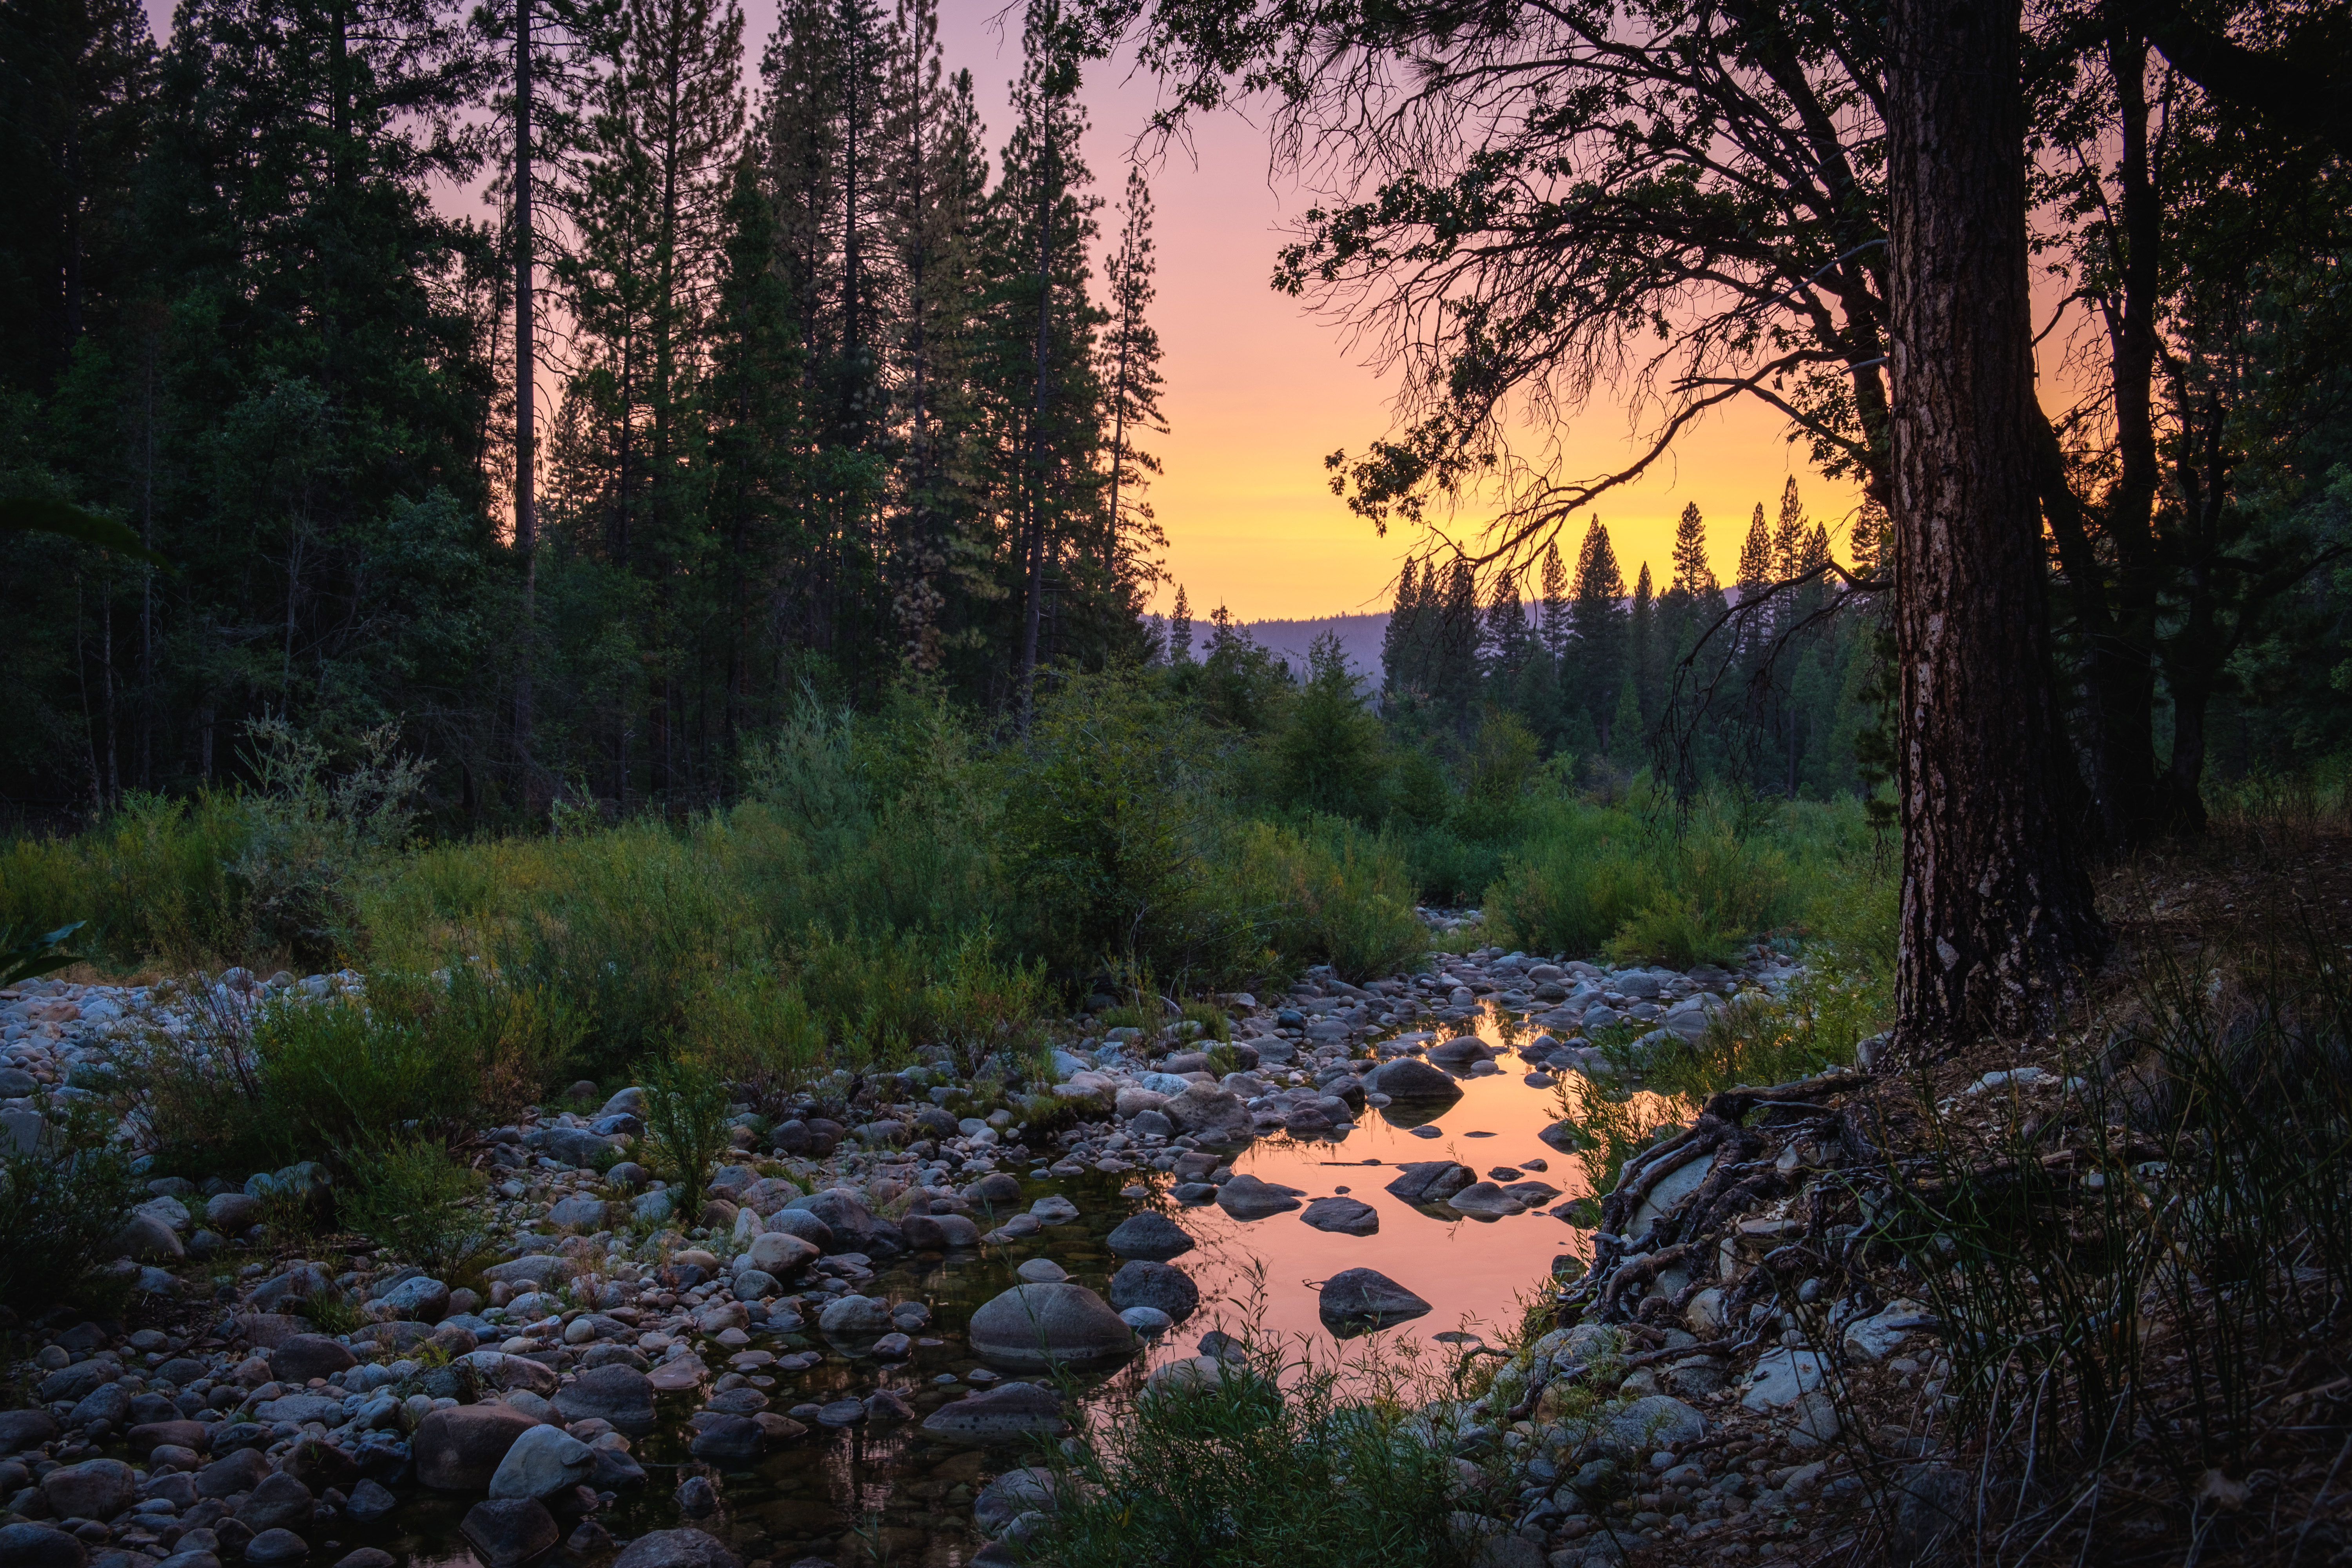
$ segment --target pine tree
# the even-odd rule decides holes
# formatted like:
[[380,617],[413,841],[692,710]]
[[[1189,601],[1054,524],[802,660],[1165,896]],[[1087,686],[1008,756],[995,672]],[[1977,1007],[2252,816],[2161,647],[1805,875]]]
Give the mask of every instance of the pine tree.
[[1667,591],[1695,601],[1721,592],[1707,554],[1705,521],[1696,502],[1686,504],[1677,522],[1673,551],[1673,573]]
[[1801,504],[1795,478],[1792,474],[1786,479],[1771,547],[1771,571],[1774,583],[1784,583],[1793,580],[1801,572],[1809,522]]
[[1484,622],[1482,655],[1489,682],[1507,701],[1515,694],[1517,682],[1537,650],[1515,575],[1507,568],[1497,574],[1491,590]]
[[1655,595],[1650,569],[1645,560],[1639,570],[1629,615],[1630,676],[1638,701],[1638,710],[1645,725],[1663,710],[1665,648],[1663,645],[1663,611]]
[[1139,166],[1129,167],[1118,249],[1107,264],[1109,324],[1102,344],[1099,375],[1108,395],[1110,418],[1109,481],[1102,565],[1107,575],[1119,575],[1123,567],[1140,583],[1149,568],[1132,552],[1131,539],[1147,545],[1161,542],[1149,505],[1141,497],[1149,476],[1160,472],[1159,458],[1135,446],[1137,436],[1146,431],[1166,434],[1168,427],[1160,407],[1160,340],[1146,313],[1155,296],[1153,208],[1150,189]]
[[1429,683],[1433,708],[1454,729],[1458,739],[1467,742],[1476,693],[1481,619],[1475,574],[1467,560],[1458,555],[1451,562],[1430,633]]
[[1739,558],[1737,584],[1740,602],[1747,605],[1760,595],[1774,581],[1771,538],[1766,522],[1763,506],[1759,501],[1755,508]]
[[1595,513],[1582,542],[1570,615],[1576,642],[1562,681],[1566,701],[1589,714],[1604,750],[1609,746],[1619,689],[1628,674],[1625,654],[1624,583],[1607,531]]
[[1169,619],[1168,646],[1171,664],[1179,666],[1192,662],[1191,655],[1192,634],[1188,598],[1184,588],[1181,584],[1177,586],[1175,601]]
[[1540,636],[1545,651],[1556,662],[1565,655],[1571,634],[1569,612],[1570,582],[1555,537],[1548,542],[1542,561],[1540,582]]
[[1423,605],[1421,584],[1414,559],[1408,556],[1401,568],[1395,597],[1382,639],[1382,690],[1394,700],[1423,687],[1424,673],[1421,667],[1420,634]]

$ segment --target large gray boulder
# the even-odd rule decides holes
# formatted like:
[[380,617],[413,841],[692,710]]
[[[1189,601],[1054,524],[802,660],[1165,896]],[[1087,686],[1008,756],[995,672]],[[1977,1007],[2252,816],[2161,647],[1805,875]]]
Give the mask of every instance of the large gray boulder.
[[1353,1268],[1340,1271],[1324,1282],[1318,1296],[1318,1313],[1328,1325],[1354,1324],[1385,1327],[1424,1315],[1433,1310],[1431,1304],[1387,1276],[1368,1268]]
[[1436,1205],[1478,1181],[1474,1169],[1454,1161],[1411,1162],[1399,1166],[1399,1174],[1386,1184],[1385,1191],[1409,1203]]
[[[822,1223],[835,1240],[847,1239],[860,1248],[875,1238],[877,1222],[857,1194],[846,1189],[832,1188],[791,1200],[775,1218],[793,1213],[806,1213]],[[775,1228],[784,1228],[772,1221]]]
[[1042,1367],[1059,1363],[1084,1363],[1132,1354],[1139,1346],[1131,1329],[1090,1289],[1069,1283],[1024,1283],[1003,1292],[979,1309],[969,1321],[968,1338],[973,1351],[985,1359],[1016,1366]]
[[1379,1228],[1379,1213],[1370,1205],[1349,1196],[1328,1196],[1312,1200],[1300,1217],[1307,1226],[1327,1232],[1361,1237],[1376,1234]]
[[1163,1262],[1193,1249],[1197,1242],[1185,1229],[1157,1211],[1143,1210],[1124,1220],[1108,1234],[1106,1245],[1118,1257]]
[[1704,1416],[1692,1406],[1668,1395],[1651,1395],[1636,1399],[1602,1422],[1596,1435],[1597,1446],[1625,1467],[1643,1464],[1654,1451],[1678,1449],[1703,1439],[1707,1428]]
[[591,1419],[603,1419],[618,1430],[633,1436],[650,1431],[655,1423],[655,1384],[647,1375],[623,1364],[612,1363],[584,1371],[571,1384],[562,1387],[551,1401],[554,1411],[567,1425]]
[[301,1334],[291,1338],[271,1351],[268,1358],[272,1376],[280,1381],[302,1384],[311,1378],[326,1378],[356,1365],[356,1358],[346,1346],[323,1334]]
[[822,1332],[853,1338],[877,1336],[890,1331],[893,1326],[887,1300],[852,1293],[843,1296],[828,1303],[819,1316],[818,1325]]
[[1395,1100],[1416,1101],[1449,1100],[1460,1098],[1464,1092],[1455,1080],[1443,1071],[1413,1058],[1400,1057],[1376,1068],[1363,1079],[1367,1091],[1384,1094]]
[[1139,1258],[1123,1265],[1112,1278],[1109,1286],[1111,1307],[1122,1312],[1136,1307],[1152,1308],[1163,1313],[1172,1321],[1181,1321],[1198,1309],[1202,1299],[1197,1285],[1183,1270],[1167,1263]]
[[547,1289],[571,1278],[577,1269],[569,1259],[548,1254],[530,1254],[483,1269],[483,1278],[490,1283],[506,1283],[538,1290]]
[[538,1424],[523,1413],[502,1405],[478,1405],[436,1409],[425,1415],[412,1437],[412,1454],[417,1482],[432,1489],[462,1492],[485,1492],[513,1444]]
[[751,1238],[744,1254],[748,1267],[781,1279],[796,1271],[821,1256],[822,1249],[814,1242],[782,1230],[770,1230],[755,1235]]
[[139,1498],[139,1481],[129,1465],[113,1458],[95,1458],[54,1469],[40,1480],[40,1490],[57,1516],[108,1521],[129,1509]]
[[21,1522],[0,1528],[0,1563],[9,1568],[83,1568],[89,1559],[82,1542],[68,1533],[39,1523]]
[[509,1497],[478,1503],[467,1512],[459,1530],[482,1568],[512,1568],[551,1549],[561,1538],[560,1530],[547,1508],[534,1497]]
[[234,1516],[257,1534],[272,1529],[305,1529],[310,1525],[316,1504],[308,1487],[293,1476],[281,1471],[261,1480]]
[[1067,1429],[1059,1396],[1051,1390],[1023,1382],[1013,1382],[940,1405],[921,1425],[922,1431],[931,1436],[968,1443],[1024,1443],[1034,1436],[1055,1436]]
[[1246,1104],[1236,1092],[1213,1084],[1192,1083],[1160,1109],[1181,1131],[1213,1139],[1230,1140],[1246,1137],[1251,1121]]
[[1238,1220],[1253,1221],[1301,1207],[1299,1190],[1266,1182],[1247,1173],[1234,1176],[1217,1190],[1217,1205]]
[[488,1488],[491,1499],[544,1498],[586,1481],[595,1472],[594,1455],[587,1444],[553,1426],[541,1425],[523,1433],[508,1451],[492,1478]]
[[705,1531],[689,1528],[654,1531],[630,1543],[613,1563],[612,1568],[740,1568],[739,1561],[722,1542]]

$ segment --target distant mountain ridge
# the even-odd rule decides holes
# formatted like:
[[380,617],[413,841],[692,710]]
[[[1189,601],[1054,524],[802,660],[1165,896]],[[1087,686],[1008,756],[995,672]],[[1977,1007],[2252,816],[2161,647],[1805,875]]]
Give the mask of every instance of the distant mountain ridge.
[[[1235,623],[1255,641],[1284,659],[1301,677],[1306,673],[1308,651],[1317,636],[1328,631],[1337,635],[1349,667],[1370,685],[1378,686],[1381,673],[1381,647],[1391,612],[1379,612],[1297,619],[1279,619]],[[1192,623],[1193,651],[1198,658],[1212,629],[1204,618],[1195,617]],[[1164,638],[1168,627],[1165,616],[1149,617]]]

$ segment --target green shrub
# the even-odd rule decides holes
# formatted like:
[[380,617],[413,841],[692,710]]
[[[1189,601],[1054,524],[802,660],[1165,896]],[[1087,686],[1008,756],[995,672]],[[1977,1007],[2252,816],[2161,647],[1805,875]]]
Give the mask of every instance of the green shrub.
[[325,746],[315,737],[295,730],[283,717],[270,716],[247,722],[246,760],[257,784],[243,799],[250,832],[229,868],[243,887],[256,947],[285,949],[304,963],[321,968],[361,943],[352,882],[373,858],[404,845],[414,825],[415,798],[423,790],[425,769],[421,760],[400,754],[397,725],[386,725],[359,737],[359,754],[348,769],[331,777]]
[[453,1159],[445,1145],[432,1139],[394,1135],[369,1144],[352,1154],[340,1211],[342,1223],[440,1278],[449,1279],[482,1250],[488,1239],[480,1197],[488,1184],[484,1175]]
[[1307,832],[1264,823],[1250,824],[1229,852],[1235,901],[1256,922],[1273,963],[1290,969],[1326,962],[1344,977],[1364,977],[1387,973],[1416,958],[1427,946],[1427,932],[1415,911],[1412,886],[1401,857],[1393,847],[1339,823],[1325,822]]
[[821,1071],[825,1056],[825,1034],[795,985],[782,982],[765,968],[734,971],[716,977],[693,1006],[685,1039],[688,1055],[724,1079],[746,1087],[758,1108],[771,1116],[803,1090]]
[[1450,1529],[1460,1476],[1445,1443],[1453,1434],[1421,1432],[1410,1408],[1433,1392],[1370,1362],[1355,1367],[1281,1359],[1276,1351],[1252,1344],[1245,1363],[1229,1360],[1220,1379],[1204,1386],[1146,1388],[1122,1420],[1090,1425],[1047,1456],[1060,1504],[1026,1549],[1033,1559],[1067,1568],[1353,1568],[1370,1563],[1431,1568],[1467,1564],[1475,1546]]
[[666,1178],[680,1190],[674,1213],[680,1226],[695,1225],[713,1168],[730,1146],[729,1098],[726,1083],[703,1065],[682,1059],[658,1064],[643,1075],[646,1099],[645,1121],[651,1151]]
[[138,1195],[127,1152],[110,1141],[115,1121],[104,1107],[94,1101],[74,1100],[49,1107],[49,1127],[32,1150],[19,1150],[12,1141],[0,1152],[0,1302],[19,1309],[50,1306],[72,1291],[94,1267],[116,1256],[112,1244]]

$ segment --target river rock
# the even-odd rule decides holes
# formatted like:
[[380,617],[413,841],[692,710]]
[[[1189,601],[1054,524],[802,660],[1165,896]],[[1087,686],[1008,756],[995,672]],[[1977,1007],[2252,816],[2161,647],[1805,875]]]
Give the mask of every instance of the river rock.
[[1106,1245],[1118,1257],[1163,1262],[1194,1249],[1196,1240],[1178,1224],[1154,1210],[1143,1210],[1124,1220],[1108,1234]]
[[1479,1180],[1451,1195],[1445,1201],[1448,1205],[1463,1213],[1489,1217],[1497,1217],[1522,1213],[1524,1205],[1491,1180]]
[[918,1250],[945,1250],[977,1247],[981,1242],[981,1233],[977,1225],[966,1215],[954,1214],[934,1215],[910,1215],[900,1220],[901,1233],[908,1247]]
[[1020,1203],[1022,1194],[1019,1180],[1006,1172],[990,1172],[963,1187],[961,1194],[967,1201],[993,1209],[1006,1209]]
[[299,1562],[308,1556],[309,1545],[302,1536],[284,1527],[276,1527],[257,1534],[246,1542],[243,1554],[246,1562],[252,1568],[279,1568],[283,1565]]
[[68,1533],[38,1523],[20,1522],[0,1528],[0,1563],[8,1568],[83,1568],[89,1559],[82,1542]]
[[877,1221],[857,1194],[845,1189],[833,1188],[793,1199],[778,1214],[807,1213],[823,1224],[834,1238],[852,1238],[860,1247],[871,1242],[876,1236]]
[[1601,1423],[1595,1438],[1601,1449],[1627,1467],[1642,1465],[1654,1451],[1678,1449],[1703,1439],[1707,1429],[1704,1416],[1692,1406],[1670,1396],[1655,1394],[1636,1399]]
[[1370,1205],[1349,1196],[1327,1196],[1308,1202],[1301,1217],[1306,1225],[1322,1231],[1360,1237],[1374,1235],[1379,1229],[1379,1213]]
[[45,1403],[79,1402],[102,1384],[112,1382],[121,1374],[122,1367],[110,1355],[96,1357],[48,1373],[37,1387],[37,1396]]
[[1433,1205],[1441,1203],[1477,1181],[1476,1173],[1470,1167],[1453,1161],[1411,1162],[1399,1166],[1399,1175],[1387,1184],[1384,1190],[1406,1202]]
[[1067,1429],[1059,1397],[1053,1391],[1024,1382],[1011,1382],[939,1406],[922,1424],[921,1430],[932,1436],[964,1442],[1021,1442],[1033,1436],[1055,1436]]
[[176,1262],[185,1257],[185,1248],[173,1226],[160,1215],[142,1207],[133,1211],[112,1241],[115,1254],[145,1262]]
[[1134,1333],[1099,1296],[1083,1286],[1066,1284],[1021,1284],[997,1296],[974,1312],[968,1325],[968,1339],[974,1352],[987,1359],[1020,1366],[1045,1366],[1058,1362],[1083,1363],[1129,1354],[1139,1347]]
[[303,1333],[291,1338],[270,1352],[268,1360],[272,1376],[282,1382],[303,1384],[312,1377],[326,1378],[356,1365],[356,1358],[347,1347],[328,1336]]
[[973,1501],[973,1519],[982,1531],[992,1535],[999,1534],[1015,1517],[1027,1512],[1052,1512],[1056,1506],[1055,1479],[1052,1471],[1042,1467],[1030,1467],[1009,1471],[987,1486]]
[[1433,1063],[1452,1066],[1465,1066],[1475,1062],[1489,1059],[1486,1049],[1475,1035],[1456,1036],[1434,1045],[1426,1051],[1427,1059]]
[[821,1256],[822,1250],[815,1243],[783,1230],[768,1230],[752,1237],[744,1255],[750,1267],[781,1279],[795,1272]]
[[746,1465],[759,1455],[764,1437],[759,1424],[750,1416],[722,1413],[698,1418],[702,1425],[690,1442],[689,1450],[696,1458],[725,1465]]
[[1181,1321],[1198,1310],[1202,1299],[1197,1285],[1183,1270],[1166,1263],[1139,1258],[1123,1265],[1110,1279],[1109,1298],[1112,1307],[1122,1311],[1138,1307],[1155,1309],[1173,1321]]
[[740,1568],[739,1561],[722,1542],[705,1531],[690,1528],[654,1531],[630,1543],[614,1561],[611,1568]]
[[274,1529],[308,1527],[315,1506],[310,1489],[296,1478],[282,1471],[263,1479],[234,1516],[257,1534]]
[[506,1454],[489,1482],[488,1490],[491,1499],[543,1498],[587,1480],[595,1469],[593,1456],[587,1444],[551,1426],[541,1425],[522,1434]]
[[504,1405],[480,1405],[436,1409],[424,1417],[411,1438],[416,1480],[423,1486],[440,1491],[485,1492],[511,1447],[538,1423],[520,1412]]
[[1236,1174],[1218,1189],[1216,1204],[1238,1220],[1250,1221],[1300,1208],[1298,1189],[1265,1183],[1253,1174]]
[[244,1447],[226,1454],[197,1471],[194,1477],[195,1490],[200,1498],[225,1498],[253,1489],[271,1469],[267,1458],[255,1448]]
[[40,1489],[54,1512],[61,1517],[109,1520],[130,1508],[138,1498],[138,1479],[128,1464],[112,1458],[94,1458],[58,1468],[41,1479]]
[[1206,1083],[1188,1083],[1182,1091],[1172,1097],[1160,1109],[1181,1131],[1217,1140],[1235,1140],[1246,1136],[1251,1116],[1242,1098],[1232,1090]]
[[159,1448],[169,1447],[199,1452],[210,1447],[210,1429],[203,1423],[189,1418],[141,1424],[131,1428],[125,1436],[133,1457],[146,1458]]
[[484,1268],[482,1277],[490,1283],[505,1283],[537,1290],[549,1289],[572,1277],[576,1270],[569,1259],[547,1254],[530,1254]]
[[655,1423],[655,1387],[649,1376],[623,1364],[608,1364],[587,1370],[556,1394],[551,1402],[553,1409],[566,1424],[593,1419],[604,1420],[617,1430],[635,1436],[650,1430]]
[[1808,1349],[1776,1347],[1759,1357],[1752,1373],[1750,1385],[1740,1400],[1745,1408],[1757,1412],[1790,1405],[1821,1385],[1824,1375],[1821,1353]]
[[818,1329],[828,1334],[850,1337],[869,1337],[888,1332],[893,1326],[887,1300],[849,1293],[827,1304],[819,1316]]
[[545,1506],[534,1495],[496,1499],[474,1505],[465,1516],[459,1530],[483,1568],[511,1568],[554,1547],[560,1538],[560,1529]]
[[1458,1100],[1464,1092],[1457,1083],[1443,1071],[1412,1057],[1401,1057],[1385,1063],[1366,1076],[1363,1081],[1366,1091],[1385,1094],[1394,1100],[1424,1101]]
[[1353,1268],[1340,1271],[1324,1282],[1318,1295],[1318,1313],[1327,1323],[1363,1321],[1386,1326],[1422,1316],[1433,1310],[1431,1304],[1385,1275],[1367,1268]]
[[262,1219],[262,1205],[259,1199],[239,1190],[214,1194],[205,1204],[205,1212],[207,1227],[228,1236],[237,1236]]
[[47,1411],[39,1409],[23,1409],[0,1412],[0,1458],[51,1442],[59,1434],[57,1423]]

